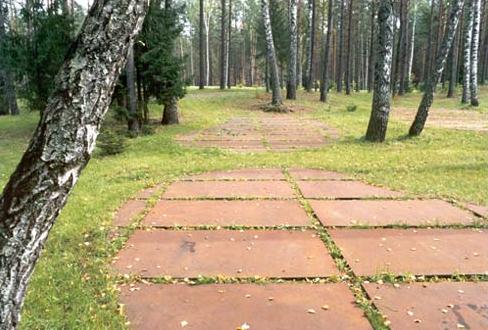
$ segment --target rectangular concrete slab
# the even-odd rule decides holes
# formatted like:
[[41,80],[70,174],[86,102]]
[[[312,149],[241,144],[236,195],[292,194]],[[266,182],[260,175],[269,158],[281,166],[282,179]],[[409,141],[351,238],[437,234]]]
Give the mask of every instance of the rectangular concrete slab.
[[365,288],[374,303],[379,309],[391,322],[391,329],[488,329],[488,282],[471,283],[467,282],[442,282],[440,283],[419,283],[403,284],[398,287],[388,284],[381,285],[375,284],[366,284]]
[[410,200],[406,201],[386,200],[310,200],[309,202],[322,224],[326,226],[346,226],[365,225],[374,226],[397,225],[401,224],[414,226],[427,225],[436,225],[471,224],[476,218],[469,212],[456,207],[447,202],[440,200]]
[[147,203],[143,200],[129,200],[117,211],[113,221],[113,224],[120,227],[129,226],[137,215],[141,214],[145,209]]
[[253,197],[272,198],[291,198],[295,197],[293,190],[287,182],[283,181],[198,181],[194,182],[177,182],[172,184],[162,197],[167,198],[234,198],[238,197],[245,198]]
[[152,231],[136,231],[127,242],[127,246],[119,253],[119,258],[115,260],[114,267],[120,274],[136,274],[145,277],[157,277],[167,275],[180,278],[204,276],[251,277],[255,276],[281,278],[310,277],[319,277],[332,275],[338,273],[333,261],[320,238],[313,231],[262,231],[258,230],[242,231],[229,230],[199,231],[172,231],[154,230]]
[[[122,287],[120,300],[124,305],[131,328],[141,330],[163,329],[168,330],[192,329],[207,330],[225,330],[246,329],[287,330],[346,329],[372,329],[363,313],[355,304],[353,296],[345,284],[269,284],[265,285],[247,284],[220,284],[193,286],[181,285],[152,285],[140,284],[131,290],[126,286]],[[323,309],[326,304],[329,308]]]
[[334,241],[342,251],[343,255],[353,270],[355,274],[364,276],[378,274],[384,272],[399,274],[411,273],[417,275],[482,274],[488,274],[488,233],[482,230],[464,229],[376,229],[372,230],[364,229],[334,229],[329,231]]
[[289,172],[292,177],[296,180],[337,180],[348,179],[345,175],[340,173],[328,171],[317,169],[301,169],[295,168],[297,169],[290,169]]
[[186,200],[163,200],[158,202],[154,208],[147,215],[142,222],[149,226],[161,226],[165,227],[178,225],[185,226],[213,225],[218,226],[231,226],[235,225],[248,226],[277,226],[281,225],[296,226],[303,226],[312,225],[305,211],[296,200],[285,200],[281,201],[275,200],[217,200],[194,200],[190,201]]
[[400,197],[402,194],[391,190],[370,185],[357,181],[335,181],[329,180],[327,181],[298,181],[297,183],[304,196],[307,198],[317,198],[340,199],[367,198],[373,198],[377,197],[388,198]]
[[281,169],[239,169],[235,170],[223,171],[218,171],[201,174],[190,176],[183,178],[186,180],[285,180],[284,174]]

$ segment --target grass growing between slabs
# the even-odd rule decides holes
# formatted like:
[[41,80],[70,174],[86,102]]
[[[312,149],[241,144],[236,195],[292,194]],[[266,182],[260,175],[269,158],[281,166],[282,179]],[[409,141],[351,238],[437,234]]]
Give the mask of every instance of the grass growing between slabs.
[[[117,156],[103,157],[96,154],[82,175],[66,206],[52,231],[29,288],[21,325],[21,329],[59,329],[63,328],[90,329],[124,329],[125,320],[119,313],[114,279],[106,266],[120,244],[111,243],[109,237],[113,212],[142,188],[170,181],[182,175],[224,169],[266,167],[297,167],[320,168],[342,172],[374,184],[383,185],[422,197],[439,197],[488,205],[488,133],[482,133],[428,128],[419,138],[407,139],[408,124],[392,118],[386,143],[381,145],[366,143],[362,138],[365,132],[371,108],[371,96],[363,92],[349,97],[332,93],[330,104],[318,103],[318,94],[299,93],[298,105],[314,109],[309,115],[338,129],[342,135],[337,142],[317,150],[305,150],[288,153],[275,152],[242,154],[215,149],[195,149],[179,146],[173,139],[176,134],[188,133],[220,124],[232,116],[257,115],[257,110],[248,113],[245,109],[256,109],[256,104],[264,102],[263,91],[254,89],[235,89],[223,92],[213,89],[201,91],[191,90],[187,98],[181,101],[182,125],[173,127],[156,127],[153,134],[129,140],[127,150]],[[38,120],[38,113],[24,113],[17,118],[0,117],[0,187],[4,185],[17,164]],[[395,101],[395,106],[416,108],[421,95],[417,93]],[[441,98],[433,107],[454,109],[460,106],[458,101]],[[488,89],[481,92],[481,112],[487,112]],[[151,110],[155,119],[159,117],[160,107],[152,104]],[[356,105],[355,112],[345,109],[351,104]]]

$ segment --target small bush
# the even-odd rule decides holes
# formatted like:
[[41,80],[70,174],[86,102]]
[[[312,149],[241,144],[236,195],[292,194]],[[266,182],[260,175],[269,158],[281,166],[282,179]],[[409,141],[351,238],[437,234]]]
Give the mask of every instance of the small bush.
[[120,134],[115,131],[111,130],[106,130],[101,133],[98,139],[97,145],[100,151],[100,156],[107,156],[116,155],[121,153],[125,151],[126,147],[126,138],[124,135]]
[[355,104],[349,104],[348,106],[347,104],[346,110],[349,112],[353,112],[357,111],[357,105]]

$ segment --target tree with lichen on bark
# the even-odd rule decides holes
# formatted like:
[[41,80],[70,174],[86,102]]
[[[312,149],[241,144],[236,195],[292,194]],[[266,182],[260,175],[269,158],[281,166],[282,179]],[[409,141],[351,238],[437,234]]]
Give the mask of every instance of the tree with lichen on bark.
[[110,104],[113,91],[119,75],[125,64],[128,48],[141,28],[148,6],[148,0],[98,0],[93,5],[55,80],[54,88],[37,128],[19,164],[7,183],[0,198],[0,323],[2,329],[15,329],[18,325],[27,285],[51,228],[67,200],[68,196],[91,157],[102,122]]

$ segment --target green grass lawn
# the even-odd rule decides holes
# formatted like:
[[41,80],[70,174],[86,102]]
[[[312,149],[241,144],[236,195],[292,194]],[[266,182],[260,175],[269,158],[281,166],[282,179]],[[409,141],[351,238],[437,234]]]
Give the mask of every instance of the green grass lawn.
[[[115,280],[110,274],[107,264],[120,245],[109,240],[111,221],[114,211],[126,200],[134,196],[140,189],[159,183],[167,183],[184,174],[241,167],[304,167],[321,168],[343,172],[363,180],[424,197],[439,197],[488,205],[488,134],[472,132],[428,128],[419,138],[405,139],[408,124],[392,120],[390,124],[387,142],[381,145],[367,143],[362,141],[370,113],[371,96],[364,92],[348,97],[332,93],[330,104],[319,104],[317,95],[299,94],[301,100],[295,103],[316,110],[310,115],[340,130],[341,138],[336,143],[317,150],[307,150],[288,153],[273,153],[241,154],[215,149],[192,149],[179,146],[173,139],[176,134],[198,130],[215,125],[234,115],[250,114],[245,110],[256,104],[262,97],[263,91],[254,89],[243,89],[220,92],[214,88],[202,91],[190,90],[190,94],[180,103],[184,122],[178,127],[157,127],[154,134],[131,139],[125,153],[105,158],[96,154],[86,169],[50,235],[46,248],[32,278],[23,314],[21,329],[124,329],[125,320],[119,313]],[[18,118],[0,117],[0,187],[4,185],[19,159],[38,120],[38,113],[24,113]],[[416,108],[421,95],[416,93],[394,101],[396,107]],[[459,100],[440,98],[433,107],[452,109],[460,108]],[[469,111],[488,111],[488,89],[483,89],[481,99],[482,109]],[[359,108],[354,112],[348,112],[345,107],[353,103]],[[159,116],[159,106],[152,105],[153,116]]]

